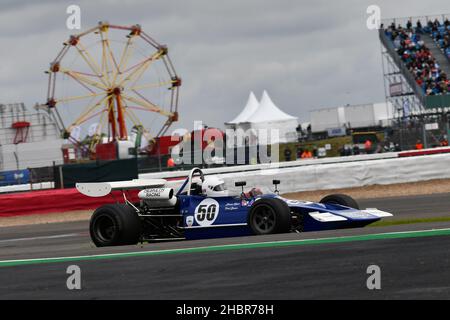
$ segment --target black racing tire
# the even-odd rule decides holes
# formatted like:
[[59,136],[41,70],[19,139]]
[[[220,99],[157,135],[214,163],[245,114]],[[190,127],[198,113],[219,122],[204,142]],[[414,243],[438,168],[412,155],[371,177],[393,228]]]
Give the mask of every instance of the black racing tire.
[[249,225],[254,234],[263,234],[286,233],[291,231],[291,214],[288,205],[282,200],[274,198],[269,198],[267,199],[260,199],[255,202],[249,211],[248,220]]
[[92,240],[97,247],[114,246],[138,244],[142,231],[142,226],[140,218],[132,207],[124,204],[108,204],[96,209],[91,218],[90,223],[90,235]]
[[359,209],[359,206],[357,202],[351,197],[347,195],[343,194],[332,194],[327,196],[320,200],[320,203],[329,204],[336,204],[345,206],[350,207],[355,209]]

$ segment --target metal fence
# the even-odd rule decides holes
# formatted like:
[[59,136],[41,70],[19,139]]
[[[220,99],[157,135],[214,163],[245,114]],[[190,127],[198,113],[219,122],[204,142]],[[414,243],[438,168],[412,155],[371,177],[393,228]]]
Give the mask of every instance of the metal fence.
[[442,146],[448,143],[449,129],[449,118],[447,113],[436,113],[438,114],[420,115],[416,115],[394,121],[391,128],[389,130],[389,134],[386,140],[387,142],[392,141],[399,144],[402,150],[408,150],[415,149],[417,143],[421,143],[424,148],[432,148]]
[[[196,150],[182,153],[179,155],[170,156],[172,155],[158,155],[138,158],[138,173],[146,173],[162,171],[181,170],[188,170],[195,167],[206,168],[243,165],[265,163],[270,161],[270,147],[266,150],[259,146],[247,146],[243,147],[240,147],[217,150],[205,154],[205,150]],[[173,165],[168,164],[171,157],[173,161]],[[278,161],[278,156],[277,158],[273,161]]]

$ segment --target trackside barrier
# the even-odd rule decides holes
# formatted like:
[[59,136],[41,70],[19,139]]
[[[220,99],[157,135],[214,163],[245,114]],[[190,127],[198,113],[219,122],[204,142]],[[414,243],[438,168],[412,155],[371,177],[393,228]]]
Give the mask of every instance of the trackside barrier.
[[[316,159],[300,160],[267,164],[245,165],[213,168],[201,170],[206,174],[222,174],[248,172],[258,172],[263,170],[281,168],[289,168],[307,166],[325,164],[352,162],[359,161],[398,158],[398,152],[390,152],[392,153],[370,154],[358,155],[342,157],[337,157]],[[189,174],[190,170],[181,170],[177,171],[160,172],[140,174],[138,178],[146,179],[163,178],[167,179],[185,177]]]
[[[42,190],[30,192],[5,194],[0,196],[0,218],[36,214],[60,213],[69,211],[86,210],[91,210],[106,204],[122,201],[122,195],[120,191],[113,191],[111,195],[103,197],[95,198],[88,197],[80,193],[73,187],[68,189],[62,189]],[[129,191],[127,197],[131,201],[138,201],[137,191]]]
[[272,179],[282,180],[279,189],[283,192],[290,192],[358,187],[378,184],[383,185],[431,180],[438,179],[450,178],[450,154],[437,154],[417,157],[409,157],[386,159],[356,161],[352,162],[323,164],[279,169],[270,171],[231,173],[221,175],[231,189],[235,189],[234,182],[243,180],[247,181],[247,186],[262,186],[264,191],[270,190],[272,186]]
[[429,155],[443,153],[450,153],[450,148],[448,147],[441,147],[437,148],[432,148],[420,150],[413,150],[400,152],[398,153],[398,157],[407,157],[416,156]]
[[[443,154],[427,155],[414,157],[384,158],[359,157],[355,161],[323,163],[318,160],[305,161],[302,165],[281,166],[277,169],[260,169],[235,172],[220,173],[232,192],[239,193],[239,189],[234,187],[234,181],[247,181],[247,188],[257,186],[262,188],[264,192],[272,191],[272,179],[281,179],[280,191],[283,193],[312,190],[319,190],[362,186],[378,184],[386,184],[413,182],[437,179],[450,178],[450,153],[442,153]],[[0,217],[5,216],[23,215],[40,213],[59,212],[78,210],[93,209],[106,203],[111,203],[122,200],[119,192],[113,196],[98,198],[89,198],[79,193],[75,188],[65,189],[49,190],[0,195]],[[177,177],[169,177],[169,186],[175,188],[181,184],[180,173]],[[319,161],[319,163],[314,163],[310,161]],[[134,200],[133,194],[129,198]],[[206,171],[210,174],[212,169]]]
[[[260,165],[244,166],[239,167],[239,172],[236,167],[225,168],[231,171],[223,172],[223,168],[205,169],[205,174],[218,174],[225,180],[229,189],[238,193],[240,189],[233,187],[236,181],[247,181],[247,189],[257,185],[265,192],[273,191],[272,180],[277,179],[281,180],[280,191],[285,192],[292,192],[356,187],[378,184],[382,185],[450,178],[450,154],[446,153],[419,156],[399,157],[397,153],[378,155],[353,156],[336,159],[348,161],[320,161],[327,159],[297,161],[282,163],[279,168],[271,169]],[[176,187],[179,183],[180,179],[188,174],[187,170],[177,172],[140,175],[140,178],[166,178],[171,180],[170,187]]]

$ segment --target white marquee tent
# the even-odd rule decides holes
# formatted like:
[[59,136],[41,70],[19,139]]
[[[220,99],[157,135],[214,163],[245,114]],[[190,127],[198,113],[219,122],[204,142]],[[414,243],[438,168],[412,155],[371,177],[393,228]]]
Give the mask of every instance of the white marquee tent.
[[241,129],[244,131],[251,130],[253,134],[257,137],[260,144],[269,144],[291,142],[297,141],[297,134],[298,118],[290,115],[282,111],[275,105],[266,91],[264,91],[260,102],[256,105],[257,101],[253,93],[251,93],[247,104],[240,114],[234,119],[226,124],[227,128],[231,128],[235,130]]
[[242,124],[246,122],[253,113],[258,109],[259,103],[257,99],[252,91],[251,93],[250,91],[249,97],[245,106],[241,112],[234,119],[230,121],[225,123],[226,127],[232,129],[238,129]]

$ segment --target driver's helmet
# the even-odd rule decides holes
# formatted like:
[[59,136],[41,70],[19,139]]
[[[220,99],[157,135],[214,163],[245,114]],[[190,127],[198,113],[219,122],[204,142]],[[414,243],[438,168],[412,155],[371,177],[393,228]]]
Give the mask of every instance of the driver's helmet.
[[219,197],[228,196],[228,191],[226,188],[224,180],[221,179],[216,176],[206,176],[202,184],[202,193],[207,196],[214,197]]

